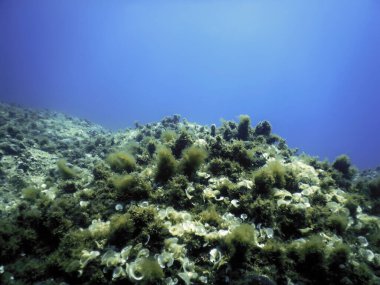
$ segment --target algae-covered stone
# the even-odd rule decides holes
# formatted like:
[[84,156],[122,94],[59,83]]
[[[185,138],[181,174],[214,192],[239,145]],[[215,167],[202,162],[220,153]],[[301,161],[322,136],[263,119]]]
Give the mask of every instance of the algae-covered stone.
[[[15,283],[26,284],[54,283],[85,284],[228,284],[378,284],[380,237],[380,220],[378,216],[378,172],[355,173],[353,165],[345,157],[337,159],[333,164],[304,155],[298,155],[295,150],[289,149],[284,140],[272,133],[269,122],[261,122],[252,129],[249,117],[242,117],[240,122],[224,121],[220,128],[210,128],[173,117],[113,133],[87,122],[56,113],[32,111],[0,104],[0,133],[4,135],[2,145],[18,146],[17,154],[12,155],[1,149],[0,198],[0,263],[5,272],[0,275],[0,283],[9,284],[12,276]],[[57,163],[61,156],[71,163],[62,162]]]

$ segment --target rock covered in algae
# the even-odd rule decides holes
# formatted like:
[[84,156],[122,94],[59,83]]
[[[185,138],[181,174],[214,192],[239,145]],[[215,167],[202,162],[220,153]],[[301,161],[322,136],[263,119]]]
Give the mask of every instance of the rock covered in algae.
[[224,121],[221,126],[203,126],[183,120],[177,115],[165,118],[161,121],[114,133],[88,122],[51,112],[41,112],[0,104],[1,197],[0,208],[2,216],[0,223],[0,284],[307,284],[379,284],[380,258],[379,180],[377,171],[357,172],[347,156],[340,156],[331,164],[306,155],[297,155],[296,151],[287,147],[285,140],[272,133],[272,127],[266,120],[251,126],[253,120],[245,114],[238,122]]

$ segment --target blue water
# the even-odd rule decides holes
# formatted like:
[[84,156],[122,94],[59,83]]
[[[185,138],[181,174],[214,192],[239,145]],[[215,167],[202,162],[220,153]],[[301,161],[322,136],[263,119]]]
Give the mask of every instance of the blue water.
[[165,115],[180,113],[190,121],[207,124],[218,123],[220,119],[237,119],[239,114],[250,114],[254,123],[267,118],[272,124],[274,131],[286,139],[290,147],[298,147],[307,153],[331,160],[342,152],[348,154],[360,169],[380,165],[380,2],[376,0],[351,1],[347,0],[272,1],[268,0],[254,1],[142,1],[100,1],[0,0],[0,100],[33,107],[53,109],[88,119],[112,129],[125,128],[137,120],[143,123],[161,119]]

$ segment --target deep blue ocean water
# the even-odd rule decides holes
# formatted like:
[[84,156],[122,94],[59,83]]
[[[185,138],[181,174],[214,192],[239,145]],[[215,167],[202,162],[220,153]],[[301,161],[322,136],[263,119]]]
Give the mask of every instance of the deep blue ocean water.
[[85,118],[114,130],[132,126],[135,120],[143,123],[160,120],[163,116],[178,113],[189,120],[204,124],[220,123],[220,119],[237,120],[240,114],[249,114],[254,123],[265,119],[271,121],[274,132],[285,138],[291,147],[297,147],[309,154],[332,160],[339,154],[348,154],[359,168],[380,166],[380,2],[376,0],[349,1],[345,0],[221,1],[62,1],[39,0],[35,1],[0,0],[0,100],[38,108],[46,108]]

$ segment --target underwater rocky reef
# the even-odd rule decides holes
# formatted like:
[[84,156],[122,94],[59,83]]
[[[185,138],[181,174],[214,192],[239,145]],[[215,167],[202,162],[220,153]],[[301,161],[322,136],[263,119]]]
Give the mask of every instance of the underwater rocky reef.
[[49,111],[37,111],[0,103],[0,284],[241,284],[345,284],[380,284],[380,178],[377,170],[361,172],[354,167],[346,155],[339,156],[332,164],[288,148],[285,140],[272,132],[271,123],[264,121],[253,125],[249,116],[241,115],[239,122],[223,121],[221,126],[204,126],[189,122],[177,115],[165,118],[159,122],[142,125],[136,123],[135,128],[112,132],[90,122]]

